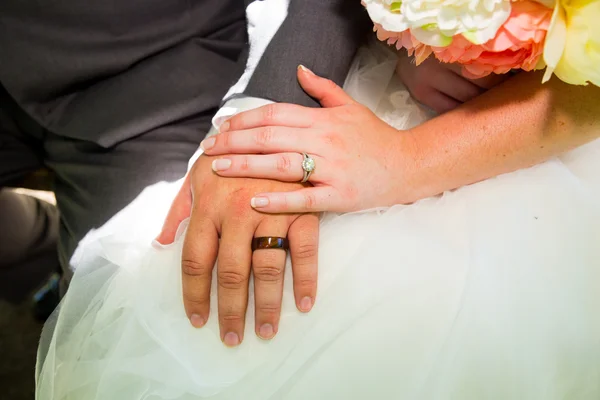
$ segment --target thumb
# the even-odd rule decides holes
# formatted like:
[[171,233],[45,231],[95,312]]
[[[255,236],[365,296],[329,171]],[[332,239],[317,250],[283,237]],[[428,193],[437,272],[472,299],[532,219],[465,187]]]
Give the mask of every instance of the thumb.
[[176,196],[167,215],[160,234],[159,234],[155,240],[160,245],[167,245],[173,243],[178,229],[182,221],[189,217],[191,215],[192,201],[192,196],[190,182],[188,173],[180,190]]
[[310,70],[302,65],[299,65],[297,73],[298,81],[307,94],[319,101],[323,107],[335,107],[357,103],[344,90],[332,81],[328,79],[320,77],[315,74]]

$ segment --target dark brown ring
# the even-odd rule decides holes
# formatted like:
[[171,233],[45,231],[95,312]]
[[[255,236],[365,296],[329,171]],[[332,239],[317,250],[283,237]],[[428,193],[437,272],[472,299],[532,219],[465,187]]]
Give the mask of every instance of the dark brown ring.
[[289,250],[289,243],[287,238],[277,237],[257,237],[252,240],[252,251],[260,250],[265,249],[276,249]]

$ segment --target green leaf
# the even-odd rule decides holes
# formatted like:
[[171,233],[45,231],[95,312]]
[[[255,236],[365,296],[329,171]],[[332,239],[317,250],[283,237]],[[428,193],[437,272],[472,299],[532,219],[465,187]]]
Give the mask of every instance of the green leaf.
[[394,13],[399,13],[401,12],[400,8],[401,10],[402,1],[398,1],[400,2],[395,2],[391,3],[390,7],[390,11]]

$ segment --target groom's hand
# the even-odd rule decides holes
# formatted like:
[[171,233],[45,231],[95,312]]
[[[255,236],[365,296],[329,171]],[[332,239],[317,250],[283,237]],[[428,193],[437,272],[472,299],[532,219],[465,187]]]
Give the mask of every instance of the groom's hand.
[[217,177],[211,170],[212,157],[205,156],[200,157],[191,170],[173,204],[157,242],[164,244],[173,242],[179,223],[186,218],[191,216],[184,243],[182,256],[183,288],[184,304],[187,316],[195,327],[202,327],[209,319],[212,272],[218,255],[217,275],[219,323],[222,341],[229,346],[237,346],[243,339],[250,273],[253,272],[256,315],[255,320],[256,334],[265,339],[273,338],[278,329],[282,298],[286,251],[277,249],[251,251],[252,237],[271,236],[289,238],[293,273],[295,300],[298,309],[303,312],[311,310],[316,295],[317,275],[318,217],[312,214],[291,214],[269,215],[259,213],[250,207],[250,200],[257,193],[268,191],[289,191],[299,189],[301,184],[253,179],[225,179]]

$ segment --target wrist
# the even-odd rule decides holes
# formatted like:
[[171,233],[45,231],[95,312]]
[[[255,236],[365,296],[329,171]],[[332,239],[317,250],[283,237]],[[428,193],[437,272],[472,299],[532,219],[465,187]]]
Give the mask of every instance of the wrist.
[[390,160],[392,165],[390,169],[392,172],[392,185],[390,185],[393,191],[392,195],[393,199],[392,204],[408,204],[420,199],[422,190],[420,187],[421,182],[418,175],[420,160],[418,147],[418,143],[412,130],[399,130],[395,136],[393,145],[388,147]]
[[415,128],[399,132],[394,148],[397,155],[394,159],[396,171],[400,171],[399,177],[394,184],[396,199],[396,204],[408,204],[429,197],[437,195],[446,190],[444,173],[438,170],[432,148],[423,139],[427,136],[417,127]]

